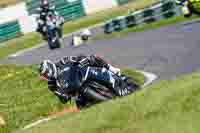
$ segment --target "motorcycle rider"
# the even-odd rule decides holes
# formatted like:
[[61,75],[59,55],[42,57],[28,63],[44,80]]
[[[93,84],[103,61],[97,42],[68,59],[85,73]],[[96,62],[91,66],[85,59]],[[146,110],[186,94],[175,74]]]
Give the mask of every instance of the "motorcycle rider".
[[[127,90],[127,88],[123,87],[123,85],[122,81],[115,77],[116,75],[120,75],[120,69],[116,68],[109,64],[101,58],[95,55],[91,55],[87,56],[83,55],[78,55],[80,56],[71,56],[62,58],[61,60],[55,63],[49,60],[45,60],[41,62],[39,70],[41,76],[47,80],[48,80],[48,88],[59,98],[62,103],[66,103],[71,97],[70,97],[65,94],[65,90],[64,90],[58,86],[57,81],[58,73],[66,69],[65,65],[66,66],[70,64],[78,63],[81,67],[84,73],[84,81],[91,79],[94,79],[98,81],[102,81],[107,83],[113,90],[116,94],[118,96],[124,96],[130,94],[132,90]],[[73,88],[77,88],[81,86],[74,85]]]
[[[38,27],[37,27],[36,31],[42,34],[42,35],[45,40],[47,39],[46,36],[46,26],[48,17],[46,16],[57,16],[57,17],[59,16],[57,12],[55,11],[55,7],[49,5],[49,4],[48,0],[41,0],[41,4],[39,8],[37,9],[39,16],[37,19],[38,23]],[[60,18],[60,24],[61,26],[64,22],[64,20],[61,16]],[[59,32],[60,36],[62,36],[62,28],[59,28],[60,31]]]

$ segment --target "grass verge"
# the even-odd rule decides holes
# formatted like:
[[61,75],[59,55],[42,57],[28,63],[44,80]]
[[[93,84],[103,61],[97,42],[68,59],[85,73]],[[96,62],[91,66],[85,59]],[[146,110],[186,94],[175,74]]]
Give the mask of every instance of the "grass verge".
[[69,132],[72,133],[108,133],[112,132],[117,133],[159,133],[173,133],[182,132],[199,133],[200,131],[199,125],[200,119],[200,77],[200,73],[194,73],[194,74],[179,78],[175,80],[161,81],[160,83],[152,85],[145,89],[130,96],[119,99],[101,104],[79,113],[74,115],[69,114],[40,125],[34,128],[20,132],[21,133],[56,133],[54,132],[63,133]]
[[[48,115],[53,112],[57,112],[63,110],[64,107],[70,106],[70,104],[62,105],[56,97],[48,90],[46,82],[40,80],[35,66],[26,66],[6,65],[0,65],[0,86],[1,84],[0,91],[0,115],[4,118],[6,123],[6,127],[2,128],[0,126],[0,133],[6,133],[11,132],[19,128],[21,128],[28,124]],[[123,70],[130,75],[135,80],[139,83],[144,83],[144,76],[140,73],[135,72],[129,69]]]
[[197,16],[193,16],[190,18],[186,18],[182,16],[177,16],[179,17],[175,17],[163,20],[149,24],[145,24],[141,27],[134,27],[125,29],[119,32],[114,32],[110,34],[97,35],[97,36],[92,39],[94,40],[98,40],[107,39],[118,38],[126,36],[130,33],[133,32],[140,32],[148,30],[153,29],[159,28],[163,26],[166,26],[174,24],[179,23],[186,21],[188,21],[199,17]]
[[8,7],[8,6],[17,4],[17,3],[21,1],[19,0],[1,0],[0,3],[0,8],[3,8]]
[[[128,10],[133,9],[139,9],[143,8],[148,5],[150,5],[158,1],[159,0],[137,0],[135,1],[130,3],[126,5],[119,7],[115,7],[115,8],[99,12],[81,18],[73,21],[67,22],[64,25],[64,34],[68,34],[81,29],[81,28],[85,28],[96,24],[101,23],[113,17],[115,17],[119,15],[122,15],[127,14]],[[41,36],[36,33],[32,33],[28,34],[19,38],[10,40],[11,41],[4,42],[4,44],[0,44],[0,59],[8,56],[9,55],[24,49],[30,48],[38,45],[43,42],[42,41]]]
[[36,33],[30,33],[26,35],[19,38],[13,39],[9,41],[5,42],[0,45],[0,59],[1,59],[8,56],[8,55],[18,52],[18,51],[33,47],[41,43],[42,41],[42,39],[40,35]]

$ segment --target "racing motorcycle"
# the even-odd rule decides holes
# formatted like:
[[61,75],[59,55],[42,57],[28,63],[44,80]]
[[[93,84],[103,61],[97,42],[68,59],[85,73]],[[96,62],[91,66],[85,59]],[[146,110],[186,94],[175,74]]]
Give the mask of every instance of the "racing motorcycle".
[[37,23],[38,21],[39,25],[42,25],[41,28],[44,39],[47,40],[48,44],[50,49],[60,48],[61,47],[62,39],[62,26],[64,22],[63,18],[55,15],[50,15],[52,14],[46,16],[46,18],[47,20],[45,25],[44,22],[39,19],[37,19]]
[[[81,80],[82,78],[81,74],[76,72],[74,74],[74,70],[68,67],[61,72],[58,77],[57,83],[59,87],[63,88],[63,90],[65,90],[66,95],[71,97],[76,103],[77,107],[80,109],[91,106],[95,104],[113,99],[117,97],[116,93],[114,92],[112,88],[105,84],[97,81],[93,80],[86,81],[82,83],[79,82],[78,85],[79,83],[81,87],[77,89],[64,89],[69,87],[69,82],[77,82]],[[118,80],[122,80],[127,90],[131,90],[131,93],[128,94],[130,94],[134,92],[140,88],[131,78],[125,75],[119,75],[121,76],[115,75]],[[72,81],[71,77],[73,76],[76,77],[72,79],[74,80]],[[77,79],[78,80],[75,80],[73,79]],[[125,92],[120,92],[123,93]]]

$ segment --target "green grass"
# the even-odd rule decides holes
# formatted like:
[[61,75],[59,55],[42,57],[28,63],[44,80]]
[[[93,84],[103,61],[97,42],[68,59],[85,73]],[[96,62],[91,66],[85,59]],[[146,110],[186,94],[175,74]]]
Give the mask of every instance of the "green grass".
[[196,73],[174,80],[162,81],[156,84],[150,86],[130,96],[119,99],[101,104],[74,115],[66,114],[66,115],[43,124],[31,129],[18,132],[21,133],[67,133],[65,132],[74,133],[139,133],[199,133],[200,131],[199,125],[200,121],[200,73]]
[[[101,23],[111,18],[116,16],[121,15],[127,14],[128,10],[133,9],[139,9],[143,8],[148,5],[150,5],[159,0],[137,0],[135,1],[130,3],[126,5],[119,7],[115,7],[115,8],[99,12],[81,18],[73,21],[66,22],[64,25],[64,33],[67,34],[81,29],[82,28],[88,27],[96,24]],[[33,47],[38,45],[43,42],[39,34],[35,33],[31,33],[24,36],[20,37],[16,39],[10,40],[6,42],[5,41],[3,45],[1,42],[0,46],[2,45],[4,46],[0,47],[0,59],[7,57],[9,55],[21,50]]]
[[114,38],[118,38],[126,36],[130,33],[133,32],[140,32],[153,29],[159,28],[161,27],[170,25],[183,22],[186,21],[188,21],[199,17],[197,16],[193,16],[190,18],[186,18],[182,16],[177,16],[179,17],[175,17],[163,20],[149,24],[144,24],[143,26],[137,27],[127,28],[119,32],[114,32],[110,34],[97,35],[97,36],[93,38],[93,40],[110,39]]
[[26,35],[19,38],[13,39],[3,43],[1,43],[0,48],[0,59],[1,59],[8,56],[9,55],[17,52],[18,51],[23,50],[27,48],[33,47],[41,43],[42,41],[42,39],[40,35],[36,33],[30,33]]
[[19,2],[21,1],[19,0],[1,0],[0,3],[0,8],[4,8],[9,6],[14,5]]
[[[28,66],[6,65],[0,65],[0,86],[1,84],[0,91],[0,115],[4,116],[7,124],[6,128],[0,128],[0,133],[7,133],[18,129],[23,127],[28,124],[48,115],[52,112],[57,112],[63,110],[64,107],[70,106],[69,102],[63,106],[56,97],[48,90],[46,82],[41,80],[40,79],[35,66]],[[126,68],[125,73],[129,73],[129,75],[133,77],[133,79],[137,81],[137,83],[144,83],[144,78],[142,74],[130,70]]]
[[134,1],[127,4],[123,6],[119,7],[115,7],[111,9],[108,9],[103,11],[97,12],[97,13],[86,16],[74,21],[69,22],[64,25],[64,32],[66,33],[70,33],[74,31],[76,30],[74,29],[79,29],[87,27],[104,22],[108,20],[117,16],[123,15],[127,15],[129,10],[137,10],[142,9],[147,6],[151,5],[159,1],[157,0],[134,0]]
[[13,66],[7,65],[8,66],[2,65],[0,67],[0,85],[1,83],[0,92],[0,102],[1,104],[5,104],[5,106],[0,106],[0,114],[4,114],[2,115],[5,116],[6,121],[8,125],[7,127],[2,129],[0,127],[0,132],[3,133],[7,133],[22,126],[35,119],[48,114],[49,112],[58,110],[62,108],[63,107],[48,90],[47,88],[47,84],[44,82],[40,81],[37,72],[35,68],[31,67],[16,66],[12,65]]

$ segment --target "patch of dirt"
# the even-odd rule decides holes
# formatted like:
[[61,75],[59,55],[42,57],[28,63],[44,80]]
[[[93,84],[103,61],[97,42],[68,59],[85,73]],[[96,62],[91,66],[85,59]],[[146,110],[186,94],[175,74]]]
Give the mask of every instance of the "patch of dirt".
[[67,113],[77,112],[81,112],[80,111],[77,107],[70,107],[68,108],[64,108],[64,110],[60,112],[52,112],[49,114],[51,118],[52,117],[58,117],[63,115]]

